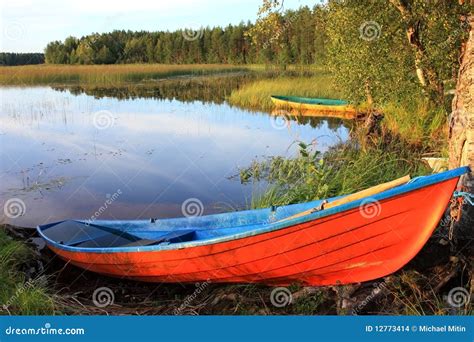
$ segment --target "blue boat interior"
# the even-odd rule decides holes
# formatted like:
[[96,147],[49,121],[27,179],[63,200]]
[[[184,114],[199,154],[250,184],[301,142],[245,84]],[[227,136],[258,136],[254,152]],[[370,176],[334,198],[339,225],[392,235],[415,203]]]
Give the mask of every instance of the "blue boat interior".
[[321,205],[322,200],[305,203],[264,209],[243,211],[197,217],[166,219],[134,220],[126,221],[112,220],[108,221],[104,220],[89,221],[79,220],[67,220],[38,227],[42,236],[62,245],[76,247],[129,247],[144,246],[201,240],[207,240],[219,237],[231,235],[258,229],[298,213]]
[[[365,199],[361,199],[331,208],[322,210],[297,218],[284,219],[310,209],[320,207],[323,201],[319,200],[303,203],[262,209],[241,211],[196,217],[146,220],[69,220],[37,226],[38,232],[49,244],[70,250],[93,251],[106,252],[112,250],[137,250],[153,246],[161,248],[168,245],[175,245],[177,249],[184,243],[195,243],[238,238],[244,235],[253,235],[281,228],[341,212],[358,206]],[[414,178],[408,183],[372,196],[371,200],[380,200],[459,176],[470,171],[466,166],[456,169],[432,175]],[[344,196],[330,198],[328,202]]]

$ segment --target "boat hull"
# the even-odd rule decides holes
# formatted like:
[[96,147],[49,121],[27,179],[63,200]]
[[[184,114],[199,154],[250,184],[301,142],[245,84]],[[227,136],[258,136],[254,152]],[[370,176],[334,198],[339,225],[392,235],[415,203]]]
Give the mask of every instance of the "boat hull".
[[340,105],[334,105],[316,104],[292,101],[271,96],[271,99],[277,109],[284,109],[292,115],[300,115],[313,117],[332,116],[344,118],[349,119],[353,119],[357,117],[357,112],[355,107],[351,105],[346,104]]
[[405,265],[419,252],[436,227],[448,204],[458,179],[453,178],[376,202],[370,203],[315,220],[260,234],[222,242],[170,250],[118,252],[109,253],[68,251],[48,244],[50,248],[62,258],[84,269],[106,275],[152,282],[197,282],[204,281],[228,283],[262,283],[274,285],[285,285],[296,283],[310,286],[354,283],[371,280],[393,273]]

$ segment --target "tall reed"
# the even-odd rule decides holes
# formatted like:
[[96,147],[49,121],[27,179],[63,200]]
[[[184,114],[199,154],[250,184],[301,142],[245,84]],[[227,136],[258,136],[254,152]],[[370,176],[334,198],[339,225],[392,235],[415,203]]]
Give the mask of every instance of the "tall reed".
[[34,65],[7,67],[0,67],[0,85],[22,85],[78,83],[81,84],[98,84],[108,86],[113,86],[125,82],[139,82],[148,81],[170,77],[190,75],[204,75],[242,70],[246,70],[244,67],[231,65],[211,64],[176,65],[154,64],[128,64],[124,65]]

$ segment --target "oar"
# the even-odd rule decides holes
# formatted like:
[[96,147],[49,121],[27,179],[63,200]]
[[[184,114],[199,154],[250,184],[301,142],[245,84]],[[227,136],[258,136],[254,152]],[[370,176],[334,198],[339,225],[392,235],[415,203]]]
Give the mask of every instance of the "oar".
[[316,207],[296,214],[278,221],[276,223],[282,222],[307,215],[315,212],[320,210],[327,209],[338,206],[366,197],[371,196],[390,189],[408,183],[411,178],[409,174],[405,176],[386,183],[380,184],[370,188],[363,190],[333,201],[331,202],[323,202],[320,207]]

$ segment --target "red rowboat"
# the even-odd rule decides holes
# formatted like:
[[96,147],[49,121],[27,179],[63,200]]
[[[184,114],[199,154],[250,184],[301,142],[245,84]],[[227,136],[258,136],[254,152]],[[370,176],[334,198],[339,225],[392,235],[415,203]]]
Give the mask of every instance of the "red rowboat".
[[470,171],[466,166],[457,169],[433,175],[415,178],[408,183],[373,195],[330,207],[339,198],[271,208],[188,218],[153,220],[115,221],[96,221],[70,220],[39,226],[38,231],[52,250],[64,259],[82,268],[106,275],[153,282],[189,282],[204,281],[234,283],[261,283],[279,285],[298,283],[309,285],[345,284],[370,280],[395,272],[411,260],[421,249],[435,229],[447,206],[460,176]]

